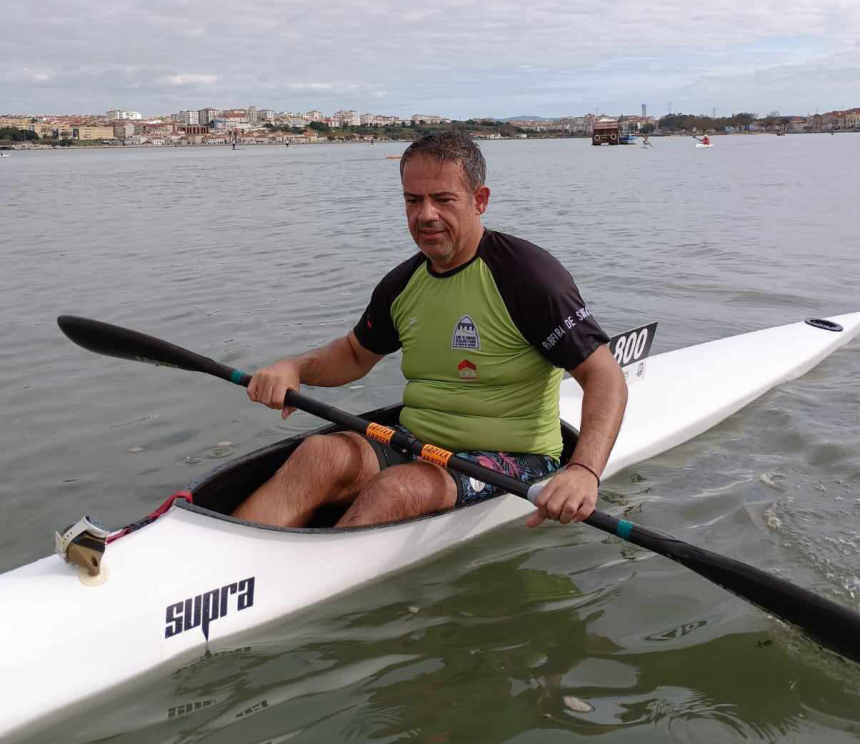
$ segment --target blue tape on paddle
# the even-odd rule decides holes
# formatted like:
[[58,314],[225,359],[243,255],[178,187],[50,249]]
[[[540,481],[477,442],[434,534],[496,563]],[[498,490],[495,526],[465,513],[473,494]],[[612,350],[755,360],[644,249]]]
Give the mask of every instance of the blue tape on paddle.
[[624,540],[628,540],[635,524],[626,520],[619,520],[616,529],[616,534]]
[[231,374],[230,378],[232,383],[237,384],[241,384],[241,381],[245,374],[243,370],[239,369],[234,369]]

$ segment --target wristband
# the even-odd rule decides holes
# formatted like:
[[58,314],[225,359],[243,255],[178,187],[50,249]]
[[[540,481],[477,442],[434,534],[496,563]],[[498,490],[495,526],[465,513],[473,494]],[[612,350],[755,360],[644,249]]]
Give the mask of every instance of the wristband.
[[580,462],[570,462],[565,466],[565,470],[571,467],[576,466],[580,467],[586,470],[594,476],[597,481],[597,486],[600,487],[601,482],[600,478],[596,472],[592,468],[585,464]]

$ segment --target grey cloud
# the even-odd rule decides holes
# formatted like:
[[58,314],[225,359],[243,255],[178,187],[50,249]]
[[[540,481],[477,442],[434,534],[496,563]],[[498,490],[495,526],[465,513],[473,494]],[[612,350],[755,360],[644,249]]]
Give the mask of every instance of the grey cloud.
[[[539,0],[526,4],[504,0],[490,4],[465,4],[460,0],[441,0],[415,8],[387,0],[372,3],[340,0],[319,7],[267,0],[184,0],[114,1],[99,6],[88,0],[5,0],[0,68],[18,72],[4,75],[0,109],[13,103],[21,112],[102,111],[119,105],[158,114],[172,107],[255,105],[291,110],[348,106],[379,111],[379,91],[386,91],[385,112],[407,115],[431,107],[438,113],[457,115],[562,114],[602,108],[636,110],[643,99],[662,102],[684,97],[723,109],[736,108],[751,95],[749,79],[758,71],[781,99],[773,104],[784,111],[803,104],[828,75],[819,58],[859,48],[860,4],[833,0],[758,0],[754,3],[729,0],[699,8],[681,6],[677,0],[623,0],[600,6],[581,0]],[[838,73],[847,97],[855,88],[852,66]],[[852,105],[831,86],[825,86],[831,96],[822,106]],[[768,71],[775,66],[787,67],[780,76]],[[787,74],[796,84],[782,83]]]

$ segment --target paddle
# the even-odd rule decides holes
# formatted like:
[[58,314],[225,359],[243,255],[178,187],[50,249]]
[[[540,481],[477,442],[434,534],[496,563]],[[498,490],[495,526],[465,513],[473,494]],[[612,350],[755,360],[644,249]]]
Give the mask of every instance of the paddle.
[[[844,606],[747,564],[686,543],[676,537],[595,510],[584,523],[676,561],[725,589],[796,626],[821,644],[855,661],[860,662],[860,615]],[[106,323],[73,316],[61,316],[57,319],[61,330],[79,346],[99,354],[204,373],[247,387],[251,379],[250,375],[154,337]],[[534,502],[542,485],[528,486],[512,478],[458,457],[440,448],[425,444],[400,432],[365,420],[290,390],[283,403],[380,441],[429,461],[476,478]]]

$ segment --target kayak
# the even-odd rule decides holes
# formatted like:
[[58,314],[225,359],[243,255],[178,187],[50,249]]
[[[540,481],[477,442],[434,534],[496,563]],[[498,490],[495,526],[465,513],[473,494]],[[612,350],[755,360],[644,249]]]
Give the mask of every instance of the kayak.
[[694,146],[697,148],[708,148],[713,147],[713,144],[708,144],[698,143]]
[[[281,441],[222,465],[172,496],[153,515],[112,534],[96,578],[54,555],[0,575],[0,589],[7,608],[0,621],[0,637],[13,640],[3,651],[6,686],[0,722],[0,736],[31,735],[45,718],[70,714],[72,707],[149,671],[202,656],[231,636],[282,618],[433,555],[533,511],[529,501],[507,494],[478,504],[392,524],[350,529],[331,528],[336,515],[320,513],[313,525],[300,529],[281,529],[244,522],[228,516],[232,509],[273,473],[308,434]],[[624,421],[603,478],[683,443],[711,428],[775,386],[803,374],[860,333],[860,312],[819,320],[810,320],[713,341],[653,356],[645,360],[653,334],[653,324],[615,337],[610,347],[628,377],[629,398]],[[573,379],[561,383],[560,410],[566,451],[572,450],[580,423],[582,391]],[[399,406],[369,412],[366,417],[383,424],[396,422]],[[336,430],[331,425],[316,432]]]

